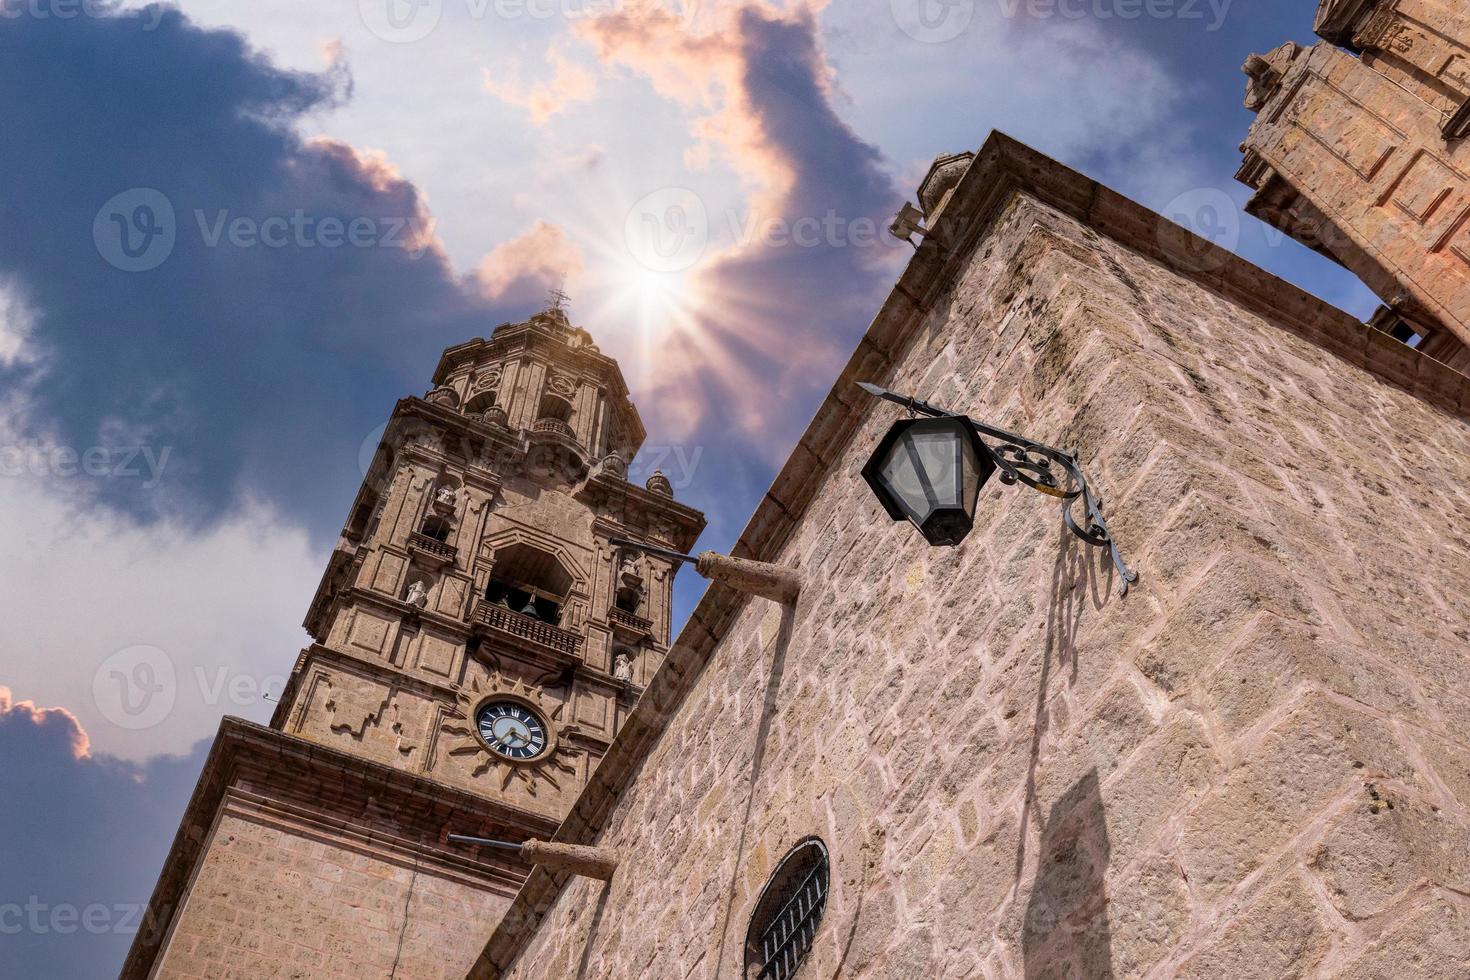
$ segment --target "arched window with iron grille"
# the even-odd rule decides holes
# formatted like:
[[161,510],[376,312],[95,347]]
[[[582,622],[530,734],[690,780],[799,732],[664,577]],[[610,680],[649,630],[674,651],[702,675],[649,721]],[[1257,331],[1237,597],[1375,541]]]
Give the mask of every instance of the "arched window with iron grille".
[[830,864],[827,849],[820,839],[813,837],[799,842],[780,862],[758,898],[750,920],[745,943],[745,980],[787,980],[795,975],[812,948],[826,905],[830,882]]

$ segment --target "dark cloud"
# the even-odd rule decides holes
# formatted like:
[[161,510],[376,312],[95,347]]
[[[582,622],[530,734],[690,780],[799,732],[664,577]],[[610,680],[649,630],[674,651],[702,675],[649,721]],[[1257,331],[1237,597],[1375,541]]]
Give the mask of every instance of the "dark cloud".
[[208,743],[203,741],[185,756],[156,758],[141,767],[105,756],[77,755],[88,740],[70,714],[60,709],[38,709],[24,702],[12,704],[8,691],[0,686],[0,837],[5,871],[0,886],[0,939],[6,976],[44,978],[94,978],[115,975],[120,968],[207,753]]
[[[400,395],[423,387],[441,348],[483,332],[504,317],[459,282],[433,242],[430,218],[419,191],[385,164],[330,141],[304,141],[295,128],[308,113],[330,107],[347,92],[341,68],[310,74],[279,70],[231,32],[199,29],[175,10],[155,9],[102,16],[0,18],[0,281],[22,293],[36,314],[33,338],[46,373],[33,386],[36,416],[74,448],[130,442],[174,447],[164,488],[155,492],[121,479],[101,488],[135,514],[168,510],[206,521],[231,507],[243,492],[259,493],[320,531],[335,525],[358,480],[358,446]],[[115,267],[125,230],[135,252],[151,242],[168,257],[151,270],[130,272]],[[168,225],[164,209],[138,189],[157,191],[173,210],[174,244],[144,233]]]

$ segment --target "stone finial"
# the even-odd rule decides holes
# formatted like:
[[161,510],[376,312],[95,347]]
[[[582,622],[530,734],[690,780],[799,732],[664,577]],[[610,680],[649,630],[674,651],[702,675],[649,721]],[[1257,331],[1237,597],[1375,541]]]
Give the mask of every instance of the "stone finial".
[[946,196],[959,182],[973,161],[975,154],[968,151],[955,154],[942,154],[936,157],[918,189],[918,194],[926,219],[932,222],[938,210],[942,207]]
[[459,395],[452,387],[440,386],[429,391],[425,396],[425,400],[432,404],[448,406],[457,408],[459,403]]
[[667,477],[660,469],[656,469],[646,482],[646,488],[651,492],[668,497],[673,498],[673,489],[671,483]]
[[621,479],[627,476],[627,464],[621,454],[615,451],[602,458],[601,471],[606,474]]
[[1244,106],[1254,112],[1260,111],[1279,88],[1286,72],[1302,51],[1299,45],[1289,42],[1264,55],[1252,53],[1242,66],[1242,70],[1249,78]]

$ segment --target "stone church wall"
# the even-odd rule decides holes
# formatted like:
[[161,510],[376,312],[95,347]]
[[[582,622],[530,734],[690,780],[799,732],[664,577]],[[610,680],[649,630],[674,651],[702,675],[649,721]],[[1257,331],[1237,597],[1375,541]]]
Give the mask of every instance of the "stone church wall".
[[368,849],[354,849],[301,828],[277,826],[246,813],[226,811],[214,829],[212,844],[191,887],[187,909],[166,949],[156,976],[162,980],[246,977],[256,980],[349,980],[391,976],[460,980],[472,962],[486,923],[496,921],[510,902],[510,894],[490,892],[437,870],[391,860]]
[[[1465,977],[1470,923],[1470,424],[1447,408],[1464,388],[1423,400],[1355,364],[1374,361],[1413,377],[1415,354],[1386,339],[1351,363],[1304,339],[1300,324],[1273,323],[1030,198],[1017,196],[981,240],[892,373],[871,379],[1061,447],[1079,449],[1126,556],[1143,577],[1123,599],[1105,556],[1064,534],[1052,499],[994,482],[984,491],[974,532],[959,550],[930,549],[909,526],[889,523],[857,472],[898,408],[875,402],[776,560],[801,567],[807,584],[794,613],[751,598],[619,799],[597,842],[623,856],[610,884],[573,878],[509,972],[510,977],[738,978],[750,908],[776,862],[802,837],[820,835],[832,853],[832,896],[804,977],[992,976],[1385,977]],[[1349,317],[1317,307],[1344,347],[1381,342],[1349,331]],[[1260,273],[1259,288],[1282,291],[1282,309],[1313,308],[1306,298]]]

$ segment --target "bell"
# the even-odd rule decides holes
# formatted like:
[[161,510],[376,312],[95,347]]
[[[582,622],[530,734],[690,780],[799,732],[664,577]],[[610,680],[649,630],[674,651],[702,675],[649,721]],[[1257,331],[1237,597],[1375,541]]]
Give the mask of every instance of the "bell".
[[534,597],[528,599],[525,605],[520,611],[523,614],[539,618],[539,615],[535,605]]

